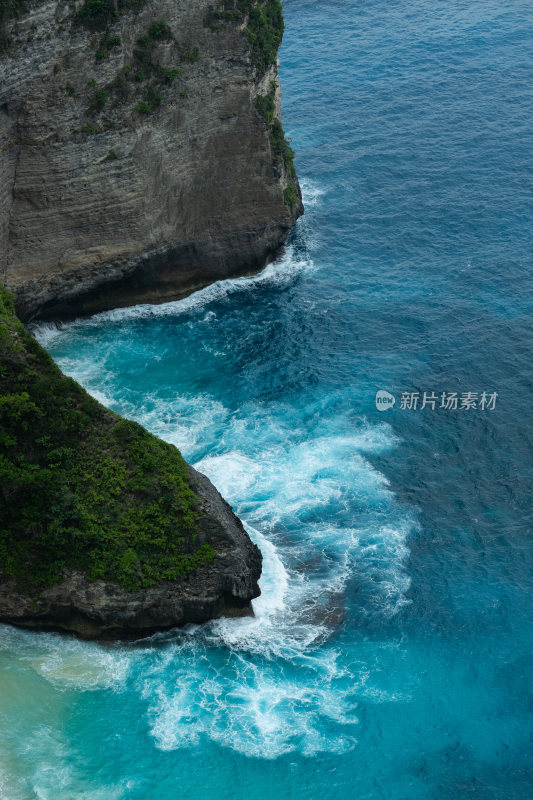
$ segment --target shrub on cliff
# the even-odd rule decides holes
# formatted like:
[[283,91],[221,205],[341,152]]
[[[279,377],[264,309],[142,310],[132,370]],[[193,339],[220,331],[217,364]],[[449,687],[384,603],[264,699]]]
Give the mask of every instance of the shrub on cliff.
[[256,106],[257,110],[267,125],[271,145],[273,162],[278,168],[282,163],[285,168],[287,175],[291,177],[295,177],[294,157],[294,153],[285,137],[282,125],[280,121],[275,115],[275,91],[276,87],[273,83],[269,95],[258,95],[256,98]]
[[246,33],[251,46],[251,58],[255,66],[262,72],[276,62],[278,50],[281,44],[284,30],[284,21],[281,0],[219,0],[219,4],[210,7],[204,21],[204,26],[218,31],[220,22],[242,22],[247,20]]
[[14,17],[19,15],[23,9],[24,6],[21,0],[0,0],[0,17],[4,16],[7,17]]
[[5,22],[11,18],[20,16],[26,9],[26,3],[22,0],[0,0],[0,55],[10,49],[12,42],[11,38],[7,34],[5,28]]
[[100,88],[95,91],[91,97],[89,101],[88,112],[95,111],[102,111],[108,99],[108,94],[106,90]]
[[291,209],[295,207],[299,201],[299,197],[295,186],[292,184],[285,188],[284,193],[284,201]]
[[[86,0],[76,14],[76,18],[79,23],[93,29],[104,29],[111,25],[119,20],[122,13],[129,11],[135,12],[140,10],[146,1],[144,0],[101,0]],[[15,2],[15,0],[0,0],[0,2]]]
[[65,567],[83,570],[90,579],[105,578],[115,580],[128,589],[147,587],[163,579],[176,580],[213,559],[215,552],[203,539],[196,495],[189,486],[187,465],[176,448],[154,437],[137,424],[120,418],[96,402],[79,384],[63,375],[47,353],[16,318],[10,296],[0,285],[0,576],[14,578],[25,591],[59,581]]
[[173,39],[173,35],[169,27],[165,21],[160,21],[158,22],[154,22],[150,25],[149,29],[148,34],[152,39],[162,40]]
[[104,28],[111,23],[116,22],[119,18],[119,13],[113,0],[85,0],[84,4],[77,13],[77,20],[91,28]]
[[252,61],[261,71],[265,71],[270,65],[276,62],[278,51],[282,41],[284,26],[282,7],[280,0],[267,0],[263,3],[250,3],[249,16],[247,31],[248,38],[252,46]]

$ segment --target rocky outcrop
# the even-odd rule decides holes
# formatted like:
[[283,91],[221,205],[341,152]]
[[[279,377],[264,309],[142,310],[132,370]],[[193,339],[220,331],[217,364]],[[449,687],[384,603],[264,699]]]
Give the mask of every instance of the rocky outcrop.
[[[277,252],[303,208],[288,144],[279,136],[280,90],[267,27],[276,9],[272,0],[224,0],[218,12],[210,0],[73,0],[11,0],[20,6],[20,16],[0,19],[0,247],[0,278],[14,294],[21,319],[90,313],[115,306],[174,299],[220,278],[257,271]],[[111,9],[106,17],[90,16],[102,7]],[[272,99],[272,114],[263,101]]]
[[66,569],[63,579],[52,587],[28,594],[19,591],[14,581],[0,581],[0,621],[34,629],[67,631],[87,639],[135,639],[163,630],[191,623],[202,623],[221,616],[234,617],[253,615],[251,600],[260,595],[258,580],[260,576],[262,559],[259,549],[251,542],[240,521],[209,480],[190,467],[191,485],[198,497],[204,519],[207,523],[207,539],[216,543],[217,555],[212,563],[201,567],[179,581],[161,581],[145,590],[128,591],[119,584],[108,580],[89,581],[84,573]]
[[261,555],[228,505],[207,478],[187,465],[177,448],[158,439],[135,422],[122,419],[101,405],[73,380],[66,377],[16,317],[10,297],[0,285],[0,621],[33,628],[70,631],[86,638],[137,638],[162,629],[210,620],[219,616],[252,615],[251,601],[260,594]]

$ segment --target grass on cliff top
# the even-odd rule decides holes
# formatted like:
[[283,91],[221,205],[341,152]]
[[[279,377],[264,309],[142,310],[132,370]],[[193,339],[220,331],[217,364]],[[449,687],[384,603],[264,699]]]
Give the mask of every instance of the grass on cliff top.
[[163,579],[177,580],[214,558],[215,553],[202,534],[196,497],[188,483],[187,465],[176,448],[151,435],[138,424],[118,417],[101,406],[75,381],[63,375],[48,354],[27,331],[15,315],[10,295],[0,286],[0,576],[15,578],[21,590],[28,592],[58,582],[64,568],[79,568],[91,579],[108,578],[131,590],[149,586]]

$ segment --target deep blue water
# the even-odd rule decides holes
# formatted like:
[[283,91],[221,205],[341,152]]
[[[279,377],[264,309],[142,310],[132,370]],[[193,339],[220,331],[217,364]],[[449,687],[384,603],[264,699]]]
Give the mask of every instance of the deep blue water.
[[[180,303],[116,311],[54,329],[45,325],[36,332],[62,367],[107,404],[180,446],[185,456],[209,476],[234,507],[264,552],[265,567],[255,620],[223,621],[158,637],[137,646],[106,647],[4,628],[0,632],[1,725],[0,794],[8,800],[235,798],[339,800],[529,800],[533,795],[532,567],[531,506],[532,450],[532,351],[533,15],[531,5],[517,0],[416,0],[412,2],[285,0],[286,32],[281,58],[285,129],[293,141],[307,209],[284,256],[258,277],[220,283]],[[494,409],[439,409],[441,392],[498,393]],[[401,409],[402,392],[436,392],[436,408]],[[380,388],[395,394],[396,405],[385,413],[376,410],[375,395]]]

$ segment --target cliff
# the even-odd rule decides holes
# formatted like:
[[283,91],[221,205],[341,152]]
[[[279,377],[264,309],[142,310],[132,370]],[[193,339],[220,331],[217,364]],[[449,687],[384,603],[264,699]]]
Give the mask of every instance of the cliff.
[[190,622],[199,623],[218,616],[251,615],[251,600],[259,595],[258,581],[261,571],[261,555],[229,507],[207,478],[188,466],[176,448],[154,437],[137,424],[120,418],[96,402],[74,381],[64,376],[41,346],[30,336],[15,315],[11,299],[0,286],[0,621],[23,626],[71,631],[83,637],[136,637]]
[[279,0],[171,0],[0,0],[0,278],[15,295],[17,312],[22,319],[89,313],[115,306],[174,299],[218,279],[259,270],[277,252],[303,208],[289,144],[285,140],[280,120],[280,90],[277,78],[277,52],[284,27]]

